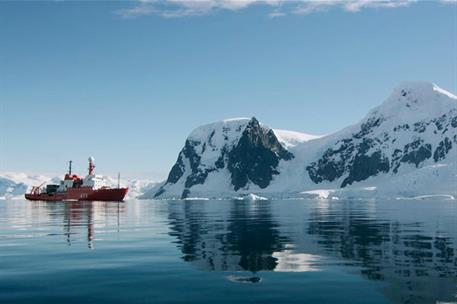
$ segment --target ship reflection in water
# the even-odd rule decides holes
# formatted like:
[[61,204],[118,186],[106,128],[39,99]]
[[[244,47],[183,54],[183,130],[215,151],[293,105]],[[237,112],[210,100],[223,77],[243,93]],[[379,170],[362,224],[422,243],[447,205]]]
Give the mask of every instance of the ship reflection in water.
[[[456,204],[452,201],[400,201],[267,201],[253,202],[231,201],[132,201],[125,203],[103,202],[76,202],[58,203],[7,201],[0,205],[0,302],[21,303],[42,298],[63,302],[70,292],[74,292],[71,299],[86,301],[90,295],[93,303],[125,299],[132,303],[153,299],[164,302],[215,303],[229,289],[232,296],[226,296],[226,303],[239,301],[280,302],[339,302],[342,298],[349,303],[457,303],[457,268],[456,245],[457,237]],[[59,280],[66,284],[30,288],[39,280]],[[75,282],[80,286],[72,291],[63,288]],[[245,289],[252,285],[262,292],[253,293]],[[91,270],[91,277],[83,274]],[[85,276],[79,282],[78,276]]]
[[[96,221],[98,217],[108,215],[111,220],[116,215],[117,223],[117,229],[119,232],[120,224],[120,213],[125,211],[125,205],[121,203],[115,202],[108,203],[102,202],[76,201],[78,202],[70,202],[59,205],[55,203],[44,203],[46,207],[54,211],[54,207],[62,208],[64,233],[68,245],[71,246],[73,236],[85,235],[82,230],[86,230],[88,248],[94,249],[95,233],[94,225],[97,225]],[[53,214],[58,214],[61,212],[56,212]]]
[[[94,249],[96,239],[95,234],[96,228],[112,227],[119,232],[121,214],[125,212],[126,208],[125,204],[120,202],[98,202],[82,201],[60,202],[52,202],[38,201],[40,202],[22,203],[27,205],[25,210],[22,206],[11,213],[23,213],[14,215],[17,217],[7,217],[2,220],[7,220],[12,226],[23,230],[25,226],[30,226],[38,228],[44,224],[49,224],[58,225],[46,234],[49,236],[56,236],[63,235],[68,246],[83,244],[86,244],[89,249]],[[32,229],[30,237],[41,236],[40,229]],[[56,230],[61,228],[63,231]]]

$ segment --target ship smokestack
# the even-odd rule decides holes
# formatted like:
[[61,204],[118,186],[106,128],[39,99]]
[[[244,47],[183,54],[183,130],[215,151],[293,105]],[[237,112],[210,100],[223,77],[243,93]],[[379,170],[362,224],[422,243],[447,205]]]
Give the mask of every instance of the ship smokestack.
[[89,157],[89,175],[93,175],[95,166],[94,162],[94,158],[93,157]]

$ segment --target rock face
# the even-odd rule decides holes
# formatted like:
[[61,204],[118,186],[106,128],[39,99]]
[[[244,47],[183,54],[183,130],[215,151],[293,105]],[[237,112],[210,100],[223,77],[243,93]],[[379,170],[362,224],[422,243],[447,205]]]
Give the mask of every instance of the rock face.
[[201,197],[233,197],[241,194],[256,193],[264,197],[295,197],[302,192],[320,189],[352,189],[357,187],[374,188],[380,191],[411,194],[420,193],[444,193],[455,195],[457,155],[457,97],[431,83],[411,82],[400,84],[381,105],[369,112],[367,116],[358,123],[341,131],[322,137],[317,137],[290,131],[273,130],[258,122],[256,118],[227,120],[197,128],[188,137],[167,179],[155,193],[146,193],[144,197],[172,198]]
[[195,185],[204,185],[210,173],[220,173],[230,177],[224,183],[230,183],[229,187],[236,191],[247,187],[252,184],[264,189],[269,185],[274,176],[279,174],[277,167],[281,160],[291,160],[294,156],[282,146],[272,129],[262,125],[254,117],[250,119],[233,119],[204,126],[194,130],[185,143],[184,147],[179,154],[177,161],[171,170],[165,184],[153,196],[158,197],[166,193],[168,188],[173,188],[177,185],[183,188],[180,197],[187,198]]
[[[231,174],[232,185],[235,191],[246,186],[249,180],[263,189],[268,186],[274,175],[280,174],[276,169],[281,159],[285,160],[289,160],[294,157],[292,153],[287,151],[279,142],[272,129],[262,128],[256,119],[252,118],[247,125],[242,134],[240,139],[237,144],[228,154],[228,159],[227,166]],[[221,163],[221,169],[224,163]]]

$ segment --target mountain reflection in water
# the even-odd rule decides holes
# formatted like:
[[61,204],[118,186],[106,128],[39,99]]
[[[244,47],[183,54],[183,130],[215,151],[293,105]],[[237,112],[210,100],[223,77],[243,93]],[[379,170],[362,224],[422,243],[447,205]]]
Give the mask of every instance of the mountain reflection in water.
[[[358,299],[357,287],[374,285],[383,298],[392,303],[420,303],[457,302],[457,262],[456,251],[457,229],[457,206],[454,201],[437,200],[405,201],[314,201],[310,200],[294,201],[151,201],[121,203],[83,202],[56,203],[12,201],[0,203],[0,302],[29,303],[31,299],[44,298],[57,295],[56,288],[29,288],[44,277],[55,278],[68,284],[58,284],[61,294],[67,296],[70,291],[64,288],[81,278],[80,287],[73,290],[73,298],[81,300],[88,294],[114,293],[125,285],[124,293],[130,289],[128,282],[135,286],[134,291],[143,295],[135,302],[141,302],[153,292],[158,300],[179,296],[165,291],[166,286],[209,286],[215,279],[214,274],[230,285],[210,288],[215,294],[232,286],[269,286],[264,292],[266,296],[273,287],[267,284],[274,281],[278,289],[295,293],[297,301],[310,299],[314,293],[300,294],[301,279],[310,284],[322,277],[326,278],[318,288],[335,288],[339,292],[352,295],[346,300],[353,302]],[[345,291],[346,276],[359,278],[363,284],[355,281],[357,288]],[[85,276],[83,271],[92,271],[92,276]],[[288,294],[284,293],[282,300],[290,299]],[[95,298],[94,302],[107,300],[105,298]],[[202,272],[210,275],[202,280]],[[204,298],[198,298],[193,302],[200,303]],[[153,287],[147,284],[155,279]],[[119,281],[116,287],[109,285]],[[12,287],[17,293],[9,293]],[[332,295],[319,295],[325,298]]]
[[182,258],[200,269],[211,271],[248,271],[254,273],[262,271],[281,271],[285,272],[316,271],[331,267],[347,267],[348,271],[358,273],[367,279],[386,282],[383,293],[397,303],[434,303],[438,297],[442,301],[456,301],[457,281],[456,239],[457,231],[454,202],[441,202],[451,209],[444,214],[434,206],[434,201],[417,201],[367,202],[363,201],[279,202],[201,202],[190,201],[186,202],[169,202],[168,215],[171,236],[176,237],[176,244],[183,254]]
[[235,202],[229,205],[229,209],[221,215],[211,214],[211,210],[205,212],[206,207],[216,207],[216,211],[218,206],[210,206],[193,202],[185,202],[181,205],[173,202],[169,207],[169,215],[171,232],[170,234],[178,239],[178,246],[184,255],[183,260],[193,262],[208,270],[231,271],[245,270],[255,272],[262,270],[274,270],[277,265],[277,258],[273,257],[273,253],[282,251],[288,242],[286,238],[281,239],[278,224],[273,219],[268,205],[259,206],[241,202]]

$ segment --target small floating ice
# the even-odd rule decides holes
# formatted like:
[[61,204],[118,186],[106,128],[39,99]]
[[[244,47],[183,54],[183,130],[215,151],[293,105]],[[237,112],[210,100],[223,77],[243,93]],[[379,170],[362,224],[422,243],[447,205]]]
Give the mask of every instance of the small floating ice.
[[233,198],[236,200],[252,201],[256,201],[260,200],[265,201],[263,200],[268,200],[267,198],[256,195],[257,194],[249,193],[251,194],[244,195],[237,197]]
[[209,200],[209,198],[203,197],[187,197],[189,198],[184,198],[184,200],[189,201],[196,201],[205,200]]
[[226,278],[229,280],[229,281],[239,283],[243,283],[247,284],[249,283],[254,284],[259,283],[263,280],[259,277],[255,276],[246,277],[242,276],[237,276],[231,275]]

